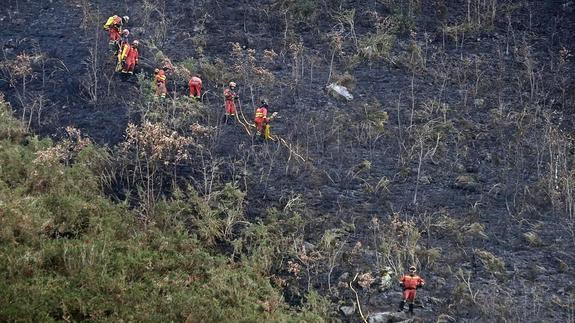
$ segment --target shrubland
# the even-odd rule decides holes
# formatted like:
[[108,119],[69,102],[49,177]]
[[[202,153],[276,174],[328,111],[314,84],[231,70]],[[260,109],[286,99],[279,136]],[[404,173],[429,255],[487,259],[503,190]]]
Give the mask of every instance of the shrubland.
[[[244,195],[236,186],[227,185],[212,194],[211,201],[207,201],[192,188],[156,202],[146,214],[130,207],[128,201],[112,201],[103,192],[103,179],[112,162],[110,152],[94,144],[77,130],[69,127],[67,138],[57,143],[41,138],[26,131],[24,125],[12,117],[9,105],[1,101],[0,126],[3,130],[0,139],[0,270],[2,277],[0,284],[0,321],[78,321],[82,320],[177,321],[322,321],[330,312],[324,300],[312,291],[299,309],[287,306],[280,291],[270,278],[271,262],[277,257],[279,228],[274,225],[244,223],[240,231],[233,227],[243,216],[242,200]],[[213,246],[215,241],[229,241],[233,231],[235,237],[232,256]]]

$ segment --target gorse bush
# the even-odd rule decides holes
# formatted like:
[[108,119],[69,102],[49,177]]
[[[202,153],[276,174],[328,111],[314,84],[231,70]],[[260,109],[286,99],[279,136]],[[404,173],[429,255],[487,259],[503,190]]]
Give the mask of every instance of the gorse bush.
[[[158,321],[214,322],[219,321],[323,321],[313,310],[323,301],[314,294],[313,304],[296,311],[283,302],[280,291],[273,287],[263,271],[252,266],[250,261],[231,261],[229,257],[208,247],[203,240],[194,237],[199,230],[194,227],[209,226],[201,220],[211,218],[217,223],[213,235],[220,237],[230,235],[234,224],[243,217],[243,193],[232,186],[226,186],[208,203],[190,187],[186,193],[180,192],[155,204],[152,218],[142,221],[125,204],[112,202],[103,195],[100,176],[106,164],[107,152],[95,146],[74,129],[69,129],[69,138],[57,144],[24,133],[10,115],[5,102],[0,102],[0,127],[4,134],[0,140],[0,321]],[[267,241],[250,244],[263,246]],[[211,236],[204,232],[208,241]]]

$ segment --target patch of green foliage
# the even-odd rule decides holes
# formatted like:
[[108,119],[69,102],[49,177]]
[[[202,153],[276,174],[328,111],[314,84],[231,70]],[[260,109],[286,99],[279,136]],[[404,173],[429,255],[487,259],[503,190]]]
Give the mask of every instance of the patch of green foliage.
[[83,320],[106,321],[168,321],[218,322],[322,321],[326,300],[313,292],[302,308],[293,309],[283,302],[280,290],[270,284],[268,265],[257,264],[263,254],[271,255],[273,242],[264,225],[249,225],[243,237],[246,249],[252,250],[235,261],[204,242],[212,236],[196,238],[190,226],[209,227],[208,218],[216,223],[213,235],[217,238],[226,235],[225,226],[230,217],[240,218],[243,193],[232,186],[227,186],[208,203],[191,189],[157,205],[152,219],[139,219],[125,204],[112,202],[102,194],[101,166],[107,155],[106,151],[82,140],[68,146],[26,134],[12,117],[8,105],[0,101],[0,189],[0,321],[78,321]]

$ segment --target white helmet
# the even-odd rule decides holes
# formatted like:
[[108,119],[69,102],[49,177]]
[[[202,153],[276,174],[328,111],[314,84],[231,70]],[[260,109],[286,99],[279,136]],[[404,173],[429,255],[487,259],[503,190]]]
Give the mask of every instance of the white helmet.
[[123,29],[122,32],[123,35],[128,36],[130,33],[128,29]]
[[122,19],[124,23],[128,23],[129,19],[130,19],[129,16],[125,15],[127,16],[123,16]]
[[232,87],[236,87],[236,83],[232,81],[232,82],[229,83],[229,86]]

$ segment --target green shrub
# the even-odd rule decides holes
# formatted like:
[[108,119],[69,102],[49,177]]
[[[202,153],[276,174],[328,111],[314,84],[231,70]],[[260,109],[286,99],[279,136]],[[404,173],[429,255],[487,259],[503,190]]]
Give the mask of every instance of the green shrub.
[[[108,156],[106,151],[92,145],[78,145],[83,140],[70,138],[56,145],[30,137],[29,145],[22,146],[11,137],[0,139],[0,311],[0,321],[169,321],[247,321],[252,322],[323,321],[323,315],[332,315],[327,309],[328,301],[315,293],[310,295],[306,308],[293,309],[282,301],[281,291],[271,286],[268,274],[281,241],[277,227],[260,224],[249,225],[241,236],[246,248],[239,248],[241,261],[235,261],[194,237],[194,225],[203,239],[216,237],[237,238],[234,228],[243,217],[245,193],[228,184],[212,195],[209,203],[190,188],[185,192],[176,192],[174,198],[158,201],[150,219],[141,222],[125,204],[113,203],[103,195],[100,174],[107,169]],[[6,126],[17,122],[7,119]]]

